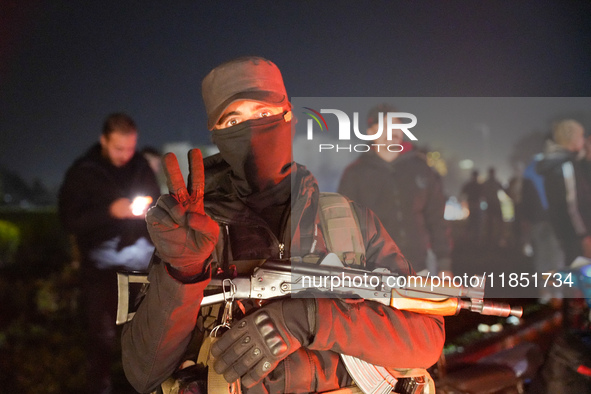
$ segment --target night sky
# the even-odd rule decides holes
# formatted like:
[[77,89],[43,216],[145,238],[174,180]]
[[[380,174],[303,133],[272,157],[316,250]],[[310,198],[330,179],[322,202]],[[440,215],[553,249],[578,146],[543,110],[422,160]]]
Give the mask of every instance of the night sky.
[[[180,141],[202,144],[210,142],[200,92],[201,80],[209,70],[224,61],[243,55],[259,55],[273,60],[282,71],[289,94],[294,97],[506,97],[548,97],[591,96],[591,1],[446,1],[171,1],[99,1],[93,2],[0,0],[0,167],[20,173],[27,181],[38,179],[53,190],[59,185],[69,164],[98,139],[103,119],[111,112],[125,111],[135,119],[140,131],[139,147],[150,145],[160,148],[165,142]],[[491,147],[491,156],[506,162],[509,152]],[[495,134],[494,140],[516,141],[520,136]],[[444,140],[466,139],[452,131]],[[525,125],[523,133],[532,132]]]

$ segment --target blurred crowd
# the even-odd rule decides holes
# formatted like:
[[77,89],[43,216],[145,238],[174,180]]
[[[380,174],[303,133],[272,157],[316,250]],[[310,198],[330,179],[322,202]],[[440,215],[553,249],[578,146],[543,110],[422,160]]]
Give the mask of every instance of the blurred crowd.
[[[487,178],[482,181],[478,170],[473,171],[471,179],[462,186],[462,196],[470,210],[464,240],[472,245],[485,246],[516,246],[532,259],[537,272],[548,272],[569,266],[578,256],[591,257],[591,135],[586,136],[582,124],[571,118],[554,123],[543,152],[536,153],[528,163],[515,162],[515,174],[505,183],[496,178],[495,168],[489,168]],[[513,202],[514,219],[509,232],[503,231],[501,225],[503,221],[499,196],[504,192]],[[553,294],[542,294],[543,300]]]

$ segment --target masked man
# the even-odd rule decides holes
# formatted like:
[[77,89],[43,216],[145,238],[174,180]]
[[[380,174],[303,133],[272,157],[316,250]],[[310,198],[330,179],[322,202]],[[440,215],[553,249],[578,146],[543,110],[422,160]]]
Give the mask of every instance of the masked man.
[[[123,362],[127,377],[139,392],[149,392],[176,371],[184,360],[199,319],[200,306],[206,285],[220,267],[237,266],[238,272],[244,262],[265,259],[284,259],[313,253],[320,256],[328,253],[323,235],[317,226],[319,192],[315,178],[302,166],[291,161],[291,109],[280,72],[272,62],[258,57],[246,57],[224,63],[213,70],[203,79],[202,92],[212,138],[221,153],[202,160],[193,150],[190,156],[190,187],[186,189],[175,160],[165,157],[171,195],[163,195],[147,216],[147,224],[156,249],[149,276],[150,286],[133,319],[123,330]],[[254,393],[321,392],[349,385],[351,381],[338,355],[344,353],[375,364],[394,368],[428,367],[438,360],[444,340],[443,319],[397,310],[372,301],[319,298],[284,298],[262,304],[247,303],[244,314],[212,347],[216,370],[230,383],[240,378],[243,392]],[[355,205],[364,244],[367,270],[382,267],[404,275],[414,272],[372,211]],[[200,175],[205,170],[204,184]]]

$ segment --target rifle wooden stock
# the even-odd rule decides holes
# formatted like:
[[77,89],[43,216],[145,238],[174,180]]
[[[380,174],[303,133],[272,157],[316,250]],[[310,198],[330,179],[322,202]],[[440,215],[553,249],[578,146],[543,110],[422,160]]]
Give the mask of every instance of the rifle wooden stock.
[[512,316],[521,317],[523,313],[523,309],[518,306],[513,307],[506,303],[480,299],[474,299],[468,300],[457,297],[441,298],[416,298],[403,295],[396,289],[392,289],[392,296],[390,300],[390,306],[398,309],[417,313],[444,316],[450,316],[458,314],[461,309],[469,310],[480,314],[504,317]]
[[449,316],[456,315],[461,308],[458,298],[434,299],[430,299],[410,298],[396,294],[394,294],[396,290],[393,290],[393,295],[390,301],[390,306],[400,310],[408,311],[417,313],[444,316]]

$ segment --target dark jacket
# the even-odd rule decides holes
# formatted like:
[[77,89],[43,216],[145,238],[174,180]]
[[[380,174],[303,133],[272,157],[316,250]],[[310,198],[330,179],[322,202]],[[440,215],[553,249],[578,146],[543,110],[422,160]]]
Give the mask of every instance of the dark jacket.
[[[336,352],[346,353],[376,364],[394,367],[427,367],[436,362],[445,339],[442,318],[400,311],[371,301],[360,302],[326,299],[317,299],[317,331],[313,341],[306,349],[302,348],[285,359],[274,372],[248,392],[312,392],[333,389],[350,382]],[[235,260],[289,257],[289,253],[303,255],[310,249],[317,215],[318,189],[315,179],[305,168],[298,166],[292,177],[291,208],[282,220],[283,225],[278,237],[258,215],[237,198],[231,186],[228,165],[217,155],[205,160],[206,181],[205,190],[205,211],[220,224],[221,229],[218,244],[213,254],[213,264],[222,265],[224,260],[241,264]],[[149,272],[150,286],[133,320],[124,327],[122,339],[123,363],[127,378],[139,392],[149,392],[171,375],[183,360],[196,323],[204,290],[209,280],[208,276],[193,284],[184,284],[175,280],[168,274],[164,264],[156,262]],[[378,220],[369,210],[356,206],[366,250],[368,268],[383,267],[406,274],[412,270]],[[295,237],[289,229],[289,221],[298,230]],[[274,194],[271,189],[260,198],[265,199]]]
[[140,217],[136,220],[124,220],[113,218],[108,211],[112,202],[119,198],[124,197],[131,199],[140,195],[148,195],[152,197],[154,204],[160,194],[154,173],[143,156],[137,152],[125,166],[116,167],[101,155],[101,147],[98,143],[87,151],[85,155],[77,159],[68,170],[59,192],[59,217],[66,231],[74,235],[84,257],[92,249],[107,240],[120,236],[119,248],[131,245],[141,237],[149,238],[145,222]]
[[364,154],[346,168],[341,179],[338,191],[354,201],[372,210],[380,219],[388,233],[395,241],[405,256],[417,271],[426,268],[427,249],[431,248],[438,259],[438,270],[450,270],[451,238],[449,226],[444,218],[445,200],[442,183],[440,176],[427,166],[426,162],[415,150],[402,154],[391,162],[384,161],[373,151]]
[[[557,236],[563,244],[563,248],[567,244],[580,249],[580,239],[591,232],[591,187],[582,167],[581,162],[577,160],[574,153],[566,150],[553,143],[549,143],[543,157],[536,166],[536,171],[544,177],[545,190],[548,201],[548,214]],[[570,251],[566,249],[567,259],[573,258],[572,254],[582,253],[574,249]]]

